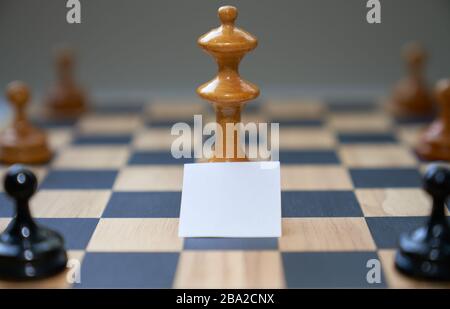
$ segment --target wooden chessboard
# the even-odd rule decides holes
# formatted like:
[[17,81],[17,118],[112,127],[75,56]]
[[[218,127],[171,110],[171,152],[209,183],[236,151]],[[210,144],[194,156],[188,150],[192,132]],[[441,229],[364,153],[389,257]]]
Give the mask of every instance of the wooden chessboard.
[[[81,283],[68,284],[65,275],[30,283],[14,283],[0,282],[0,287],[62,287],[101,288],[105,287],[182,288],[267,288],[336,287],[392,288],[433,287],[437,285],[404,277],[394,269],[393,260],[399,234],[411,230],[424,222],[430,211],[430,200],[421,189],[421,174],[426,164],[417,159],[411,148],[424,121],[395,121],[373,102],[328,102],[293,99],[289,100],[266,100],[250,104],[244,114],[244,120],[280,122],[283,236],[279,239],[180,239],[177,235],[183,171],[183,164],[193,160],[175,160],[170,154],[170,125],[181,120],[192,123],[194,113],[210,114],[209,105],[199,102],[170,102],[155,100],[149,104],[125,104],[99,108],[75,122],[36,120],[40,125],[48,130],[52,146],[56,152],[51,164],[34,168],[41,182],[39,191],[32,201],[32,212],[38,221],[61,232],[65,238],[70,257],[81,262]],[[369,284],[366,279],[368,260],[379,259],[382,267],[381,283]],[[9,223],[12,212],[11,202],[0,192],[0,231]]]

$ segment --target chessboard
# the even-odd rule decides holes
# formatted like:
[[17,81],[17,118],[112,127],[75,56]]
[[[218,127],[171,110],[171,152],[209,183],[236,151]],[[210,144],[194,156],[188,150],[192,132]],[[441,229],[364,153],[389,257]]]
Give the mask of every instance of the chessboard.
[[[148,103],[126,102],[98,107],[76,121],[34,119],[35,123],[46,130],[55,153],[49,165],[31,167],[40,180],[39,190],[31,202],[31,210],[37,221],[60,232],[65,239],[70,260],[67,272],[45,280],[26,282],[0,282],[0,287],[147,288],[405,288],[450,287],[446,285],[411,279],[398,273],[393,265],[399,234],[410,231],[424,223],[430,212],[430,199],[422,189],[421,174],[427,164],[416,157],[412,148],[418,133],[430,119],[398,120],[390,117],[376,100],[355,100],[271,99],[267,98],[249,104],[243,113],[244,121],[276,122],[280,124],[280,147],[282,202],[282,237],[257,239],[237,238],[178,238],[178,228],[184,163],[191,163],[193,159],[174,159],[169,151],[174,138],[170,133],[171,126],[178,121],[193,123],[193,114],[202,114],[213,119],[208,103],[184,100],[155,99]],[[0,191],[0,230],[4,229],[10,220],[13,208],[5,193]],[[368,272],[378,266],[380,273],[378,282],[367,280]],[[4,174],[6,167],[2,165],[0,174]]]

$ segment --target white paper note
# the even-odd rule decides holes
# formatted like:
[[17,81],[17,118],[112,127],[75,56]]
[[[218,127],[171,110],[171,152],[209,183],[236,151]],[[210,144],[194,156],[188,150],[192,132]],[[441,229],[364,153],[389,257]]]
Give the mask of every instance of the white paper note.
[[184,167],[183,186],[179,230],[179,237],[281,237],[281,202],[280,179],[280,162],[246,162],[244,163],[214,163],[186,164]]

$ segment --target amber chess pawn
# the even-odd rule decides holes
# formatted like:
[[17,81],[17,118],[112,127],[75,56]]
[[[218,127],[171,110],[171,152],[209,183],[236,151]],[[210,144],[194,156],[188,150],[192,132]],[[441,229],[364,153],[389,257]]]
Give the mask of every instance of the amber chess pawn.
[[[239,64],[245,54],[256,48],[257,44],[257,39],[249,33],[235,26],[235,21],[237,17],[238,13],[236,8],[232,6],[224,6],[218,9],[218,15],[221,22],[221,26],[212,30],[199,38],[198,43],[201,48],[214,57],[218,65],[218,74],[214,79],[202,85],[196,90],[199,96],[213,104],[216,114],[216,122],[220,128],[216,134],[215,154],[210,162],[231,162],[248,161],[241,147],[239,139],[240,134],[233,131],[230,135],[227,131],[227,124],[231,125],[235,125],[241,122],[241,112],[245,103],[254,99],[258,96],[260,92],[257,86],[249,82],[242,79],[239,74]],[[233,147],[232,151],[227,148]]]
[[405,47],[403,53],[408,73],[406,77],[397,84],[394,88],[390,104],[388,107],[394,115],[399,118],[411,118],[432,116],[434,109],[434,105],[433,100],[425,80],[425,68],[427,57],[426,52],[420,44],[416,43],[411,43]]
[[6,95],[14,110],[14,117],[11,124],[6,127],[4,131],[0,133],[0,160],[2,163],[9,164],[21,163],[26,164],[40,164],[48,162],[51,158],[51,152],[48,145],[46,135],[40,130],[32,126],[27,118],[25,109],[30,97],[30,92],[28,87],[22,82],[16,81],[8,85],[6,91]]
[[417,154],[423,159],[431,161],[450,161],[450,80],[442,80],[437,84],[436,91],[437,99],[440,104],[440,114],[438,117],[420,137],[416,150]]
[[46,114],[51,118],[76,118],[85,112],[87,108],[86,96],[84,92],[77,84],[74,77],[74,69],[75,61],[73,52],[69,49],[57,50],[56,61],[57,80],[55,83],[50,89],[46,101]]

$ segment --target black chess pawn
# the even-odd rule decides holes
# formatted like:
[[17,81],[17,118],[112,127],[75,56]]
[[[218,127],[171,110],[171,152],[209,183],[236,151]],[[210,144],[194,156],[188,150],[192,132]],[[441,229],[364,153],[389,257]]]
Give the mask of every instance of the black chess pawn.
[[432,196],[433,202],[431,215],[426,226],[419,228],[411,233],[407,234],[401,236],[399,244],[400,248],[396,255],[395,262],[397,269],[406,274],[414,277],[437,280],[450,280],[450,228],[445,213],[445,205],[450,193],[450,170],[438,165],[431,165],[427,170],[424,176],[424,189]]
[[6,229],[0,236],[0,277],[6,279],[18,280],[40,278],[50,276],[64,270],[67,263],[67,256],[64,246],[64,240],[58,233],[36,224],[30,213],[29,206],[29,200],[37,189],[37,180],[35,174],[19,165],[15,165],[10,168],[5,177],[4,182],[5,191],[15,200],[16,206],[16,215]]

